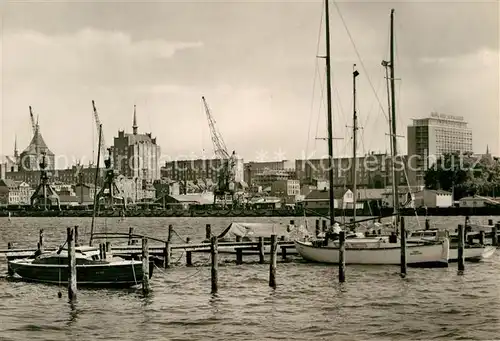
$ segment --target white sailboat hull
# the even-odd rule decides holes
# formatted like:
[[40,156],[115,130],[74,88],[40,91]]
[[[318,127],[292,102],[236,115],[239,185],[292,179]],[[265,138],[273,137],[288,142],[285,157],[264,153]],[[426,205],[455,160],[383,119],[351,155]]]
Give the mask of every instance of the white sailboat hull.
[[[464,257],[466,261],[480,261],[484,259],[490,258],[496,251],[496,247],[490,246],[480,247],[464,248]],[[458,248],[451,248],[450,250],[449,261],[452,262],[458,262]]]
[[[385,265],[400,265],[400,252],[401,248],[399,243],[376,243],[371,241],[363,244],[358,242],[352,243],[346,242],[345,259],[345,264]],[[426,266],[447,267],[449,256],[449,242],[446,238],[442,243],[430,244],[408,244],[406,258],[408,266]],[[306,260],[316,262],[338,264],[339,260],[339,252],[338,245],[320,246],[315,246],[310,242],[295,241],[295,246],[298,253]]]

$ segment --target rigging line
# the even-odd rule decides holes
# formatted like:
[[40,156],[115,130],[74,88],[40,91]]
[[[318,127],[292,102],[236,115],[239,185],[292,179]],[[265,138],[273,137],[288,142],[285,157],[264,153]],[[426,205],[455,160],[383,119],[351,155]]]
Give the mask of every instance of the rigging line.
[[313,118],[314,104],[314,97],[316,90],[316,85],[318,65],[317,60],[315,64],[315,69],[313,83],[313,87],[311,100],[310,107],[310,115],[309,119],[307,136],[306,145],[306,155],[308,154],[310,139],[311,131],[311,127]]
[[337,2],[338,1],[334,0],[333,2],[336,8],[340,18],[351,42],[364,72],[371,88],[374,93],[380,107],[387,119],[389,119],[388,113],[386,113],[380,100],[380,99],[376,93],[373,85],[369,76],[369,74],[365,67],[364,63],[355,44],[351,34],[344,19]]
[[[315,68],[313,80],[313,87],[311,100],[310,107],[310,116],[308,132],[306,144],[306,154],[307,156],[309,146],[310,136],[310,132],[312,121],[314,105],[314,97],[316,89],[316,85],[317,75],[319,73],[318,69],[318,59],[319,58],[315,57]],[[322,27],[323,23],[324,9],[321,11],[320,22],[318,32],[318,36],[316,50],[316,55],[318,55],[321,38]]]
[[[334,94],[336,97],[336,104],[337,108],[340,113],[341,114],[337,116],[343,120],[341,123],[343,123],[345,126],[349,121],[347,118],[342,105],[341,97],[339,91],[339,89],[335,86],[333,87],[334,93]],[[352,100],[351,98],[350,107],[352,107]],[[340,125],[335,125],[338,126]]]
[[[340,113],[342,116],[343,121],[342,122],[345,126],[347,121],[346,116],[343,109],[339,91],[337,87],[335,86],[333,87],[334,93],[334,95],[336,99],[335,104],[336,102],[337,109]],[[339,134],[340,133],[343,132],[344,134],[344,144],[343,149],[340,150],[341,153],[345,153],[345,149],[347,148],[348,139],[348,134],[346,130],[340,130]],[[337,142],[339,141],[334,141],[337,151],[339,148],[338,149],[339,145]],[[336,125],[334,126],[334,130],[335,132],[335,127],[340,127],[340,125]],[[340,119],[340,115],[338,115],[339,117]]]
[[[401,91],[400,90],[402,85],[400,80],[398,83],[398,92],[396,95],[396,104],[397,112],[400,112],[400,95]],[[401,119],[399,119],[398,122],[398,128],[402,129],[400,130],[398,131],[404,131],[404,125]],[[402,118],[399,114],[398,118]],[[399,143],[398,146],[401,146],[401,143]],[[401,152],[402,154],[402,149]],[[396,153],[397,155],[397,150]]]
[[[363,121],[363,126],[366,126],[368,123],[368,121],[371,116],[371,113],[373,109],[374,111],[375,98],[371,103],[370,108],[364,122]],[[384,79],[385,78],[381,77],[380,80],[379,84],[377,88],[377,94],[378,94],[383,83]],[[379,115],[378,114],[377,117],[377,121],[379,117]],[[377,122],[376,120],[375,123]]]
[[[321,115],[320,114],[322,109],[325,109],[323,110],[327,111],[325,106],[324,99],[324,89],[326,81],[326,75],[325,78],[321,78],[321,73],[319,73],[319,68],[318,71],[322,86],[320,87],[321,91],[320,102],[318,110],[318,119],[316,123],[316,130],[315,135],[316,139],[318,137],[319,125]],[[314,148],[316,151],[316,144],[317,142],[315,138],[314,143]]]
[[321,114],[321,110],[324,109],[324,83],[325,79],[323,78],[319,68],[317,69],[318,73],[319,80],[320,86],[320,98],[319,102],[318,111],[316,119],[316,124],[315,137],[313,145],[314,145],[314,151],[316,148],[316,142],[317,144],[316,138],[318,138],[319,125]]

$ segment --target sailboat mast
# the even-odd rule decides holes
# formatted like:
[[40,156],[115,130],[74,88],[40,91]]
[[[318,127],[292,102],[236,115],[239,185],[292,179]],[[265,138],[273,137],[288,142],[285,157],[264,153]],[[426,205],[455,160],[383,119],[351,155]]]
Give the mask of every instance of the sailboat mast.
[[335,217],[334,206],[334,197],[333,174],[333,143],[332,120],[332,104],[331,81],[330,49],[330,40],[329,17],[329,0],[325,0],[325,15],[326,37],[326,69],[327,91],[327,107],[328,129],[328,134],[329,172],[329,200],[330,222],[330,226],[333,226]]
[[391,9],[390,26],[390,62],[389,66],[390,70],[391,101],[392,130],[391,134],[393,149],[393,162],[392,166],[394,195],[393,202],[394,209],[394,213],[396,216],[396,222],[399,223],[399,200],[398,187],[399,183],[397,183],[395,165],[397,153],[397,140],[396,117],[395,92],[394,51],[394,9]]
[[357,192],[357,159],[356,155],[357,149],[357,129],[358,131],[357,123],[357,119],[356,96],[356,78],[360,73],[355,69],[356,65],[355,63],[353,66],[353,126],[353,170],[352,174],[353,184],[353,221],[355,224],[356,218],[356,214]]
[[[91,224],[90,238],[89,242],[89,246],[92,246],[92,243],[94,227],[96,213],[97,207],[99,203],[97,199],[98,199],[97,183],[98,183],[99,176],[99,172],[100,154],[101,148],[99,147],[98,149],[97,160],[95,178],[94,188],[93,213]],[[102,145],[101,144],[102,130],[102,124],[100,124],[99,127],[99,131],[98,146]]]

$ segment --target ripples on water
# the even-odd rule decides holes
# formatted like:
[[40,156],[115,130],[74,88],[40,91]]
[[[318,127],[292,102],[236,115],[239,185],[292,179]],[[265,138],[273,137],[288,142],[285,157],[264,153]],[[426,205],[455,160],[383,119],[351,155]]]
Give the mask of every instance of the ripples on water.
[[[246,264],[238,266],[231,262],[223,262],[219,268],[219,295],[210,295],[210,268],[205,264],[206,255],[194,254],[195,267],[188,268],[180,264],[170,269],[156,269],[152,282],[152,294],[145,299],[139,290],[79,290],[77,303],[68,304],[64,287],[8,281],[5,277],[0,278],[0,340],[154,340],[278,340],[447,339],[500,339],[500,306],[499,289],[500,255],[480,264],[466,263],[465,275],[457,275],[456,264],[446,269],[409,269],[407,278],[400,279],[397,267],[347,266],[347,282],[341,285],[337,281],[337,267],[307,263],[297,260],[278,264],[277,278],[278,286],[275,290],[268,287],[269,264]],[[38,237],[38,227],[44,227],[48,242],[59,242],[65,233],[65,227],[77,224],[83,226],[89,223],[82,219],[37,220],[20,218],[9,225],[4,221],[0,222],[0,247],[4,247],[8,241],[16,241],[18,245],[33,246]],[[126,231],[130,225],[137,226],[137,231],[164,237],[168,224],[173,222],[180,235],[203,238],[205,223],[212,223],[216,232],[229,224],[229,219],[127,219],[123,222],[107,220],[108,231]],[[0,273],[5,274],[6,266],[4,261],[0,266]],[[238,221],[258,221],[258,219],[239,218]],[[56,298],[59,290],[64,294],[62,299]]]

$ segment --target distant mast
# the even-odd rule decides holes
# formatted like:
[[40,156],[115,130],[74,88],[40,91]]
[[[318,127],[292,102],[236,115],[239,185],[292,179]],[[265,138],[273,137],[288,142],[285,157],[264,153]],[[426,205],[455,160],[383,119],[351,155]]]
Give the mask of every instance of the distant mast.
[[356,77],[359,76],[359,72],[356,69],[356,63],[353,66],[353,170],[352,174],[353,180],[352,184],[353,186],[353,223],[357,222],[356,221],[356,215],[357,193],[357,154],[356,156],[357,148],[357,132],[358,128],[357,121],[356,95]]
[[389,118],[390,143],[392,164],[392,186],[393,210],[396,226],[399,222],[399,201],[398,186],[395,168],[395,165],[397,153],[397,138],[396,123],[395,100],[395,87],[394,83],[395,79],[394,72],[394,9],[391,10],[390,25],[390,61],[382,61],[382,66],[385,67],[387,83]]
[[326,37],[326,68],[327,90],[327,109],[328,127],[328,131],[329,173],[329,200],[330,222],[330,226],[332,227],[334,223],[335,216],[334,207],[334,197],[333,174],[333,143],[332,120],[332,105],[331,82],[330,48],[330,40],[329,17],[329,0],[325,0],[325,15]]
[[393,200],[394,208],[394,213],[396,216],[396,223],[399,224],[399,201],[398,184],[396,174],[395,165],[397,154],[397,136],[396,113],[395,92],[394,49],[394,9],[392,9],[390,19],[390,62],[389,66],[390,70],[391,100],[392,126],[392,136],[391,136],[393,143],[393,163],[392,168],[393,178],[394,196]]

